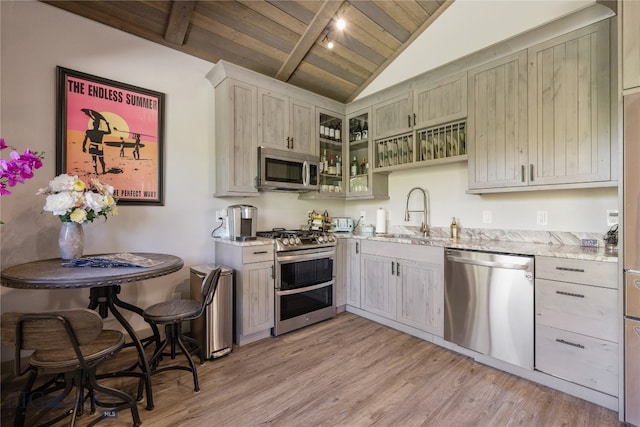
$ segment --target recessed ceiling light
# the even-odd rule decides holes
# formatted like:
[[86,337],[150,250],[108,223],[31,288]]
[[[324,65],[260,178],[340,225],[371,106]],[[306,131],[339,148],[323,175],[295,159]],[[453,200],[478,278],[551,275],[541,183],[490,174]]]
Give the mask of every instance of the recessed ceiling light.
[[328,49],[333,49],[334,45],[333,41],[329,41],[327,45]]
[[340,30],[344,30],[345,26],[346,28],[346,23],[344,19],[340,18],[336,21],[336,28]]

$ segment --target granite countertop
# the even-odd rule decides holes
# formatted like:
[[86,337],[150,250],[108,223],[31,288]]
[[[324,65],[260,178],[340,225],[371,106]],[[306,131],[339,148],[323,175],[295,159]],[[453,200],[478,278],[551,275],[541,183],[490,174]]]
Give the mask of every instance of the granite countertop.
[[478,250],[514,254],[557,257],[608,262],[618,262],[617,252],[607,252],[604,247],[584,247],[577,245],[512,241],[493,240],[489,239],[467,238],[452,239],[447,237],[424,237],[417,235],[376,235],[370,236],[342,233],[337,236],[344,238],[348,237],[367,240],[436,246],[447,248]]
[[[618,262],[618,253],[607,251],[604,246],[592,247],[583,247],[575,243],[580,238],[596,238],[596,234],[585,233],[578,235],[574,233],[561,233],[533,232],[517,230],[504,231],[468,230],[459,238],[454,240],[450,238],[444,229],[432,228],[432,235],[424,238],[409,227],[396,230],[400,232],[381,235],[363,235],[356,233],[334,233],[339,238],[353,238],[367,240],[434,246],[448,248],[489,251],[502,253],[577,259],[607,262]],[[234,246],[261,246],[273,244],[273,239],[259,237],[255,240],[237,241],[221,238],[213,239],[217,242]]]
[[258,246],[273,245],[273,239],[267,238],[258,237],[254,240],[237,241],[231,240],[228,238],[219,238],[214,238],[215,242],[221,242],[219,243],[235,246],[247,247],[248,246]]

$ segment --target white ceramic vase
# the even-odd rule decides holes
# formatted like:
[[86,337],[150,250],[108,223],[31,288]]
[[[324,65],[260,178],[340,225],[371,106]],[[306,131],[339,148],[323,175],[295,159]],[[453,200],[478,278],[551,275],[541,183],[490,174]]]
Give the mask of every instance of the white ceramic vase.
[[84,239],[84,233],[82,224],[74,222],[62,222],[61,228],[58,241],[60,253],[60,258],[64,260],[70,260],[79,258],[83,255]]

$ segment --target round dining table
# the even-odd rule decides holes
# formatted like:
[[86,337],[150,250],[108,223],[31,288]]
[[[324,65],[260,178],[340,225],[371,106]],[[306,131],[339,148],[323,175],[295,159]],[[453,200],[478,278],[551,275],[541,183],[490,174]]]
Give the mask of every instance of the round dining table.
[[[142,316],[143,310],[118,298],[122,285],[163,276],[180,270],[184,266],[183,259],[173,255],[157,253],[134,253],[128,254],[148,260],[149,267],[130,267],[126,266],[108,267],[104,266],[96,267],[70,266],[74,264],[58,258],[29,262],[5,268],[1,272],[0,279],[2,286],[24,289],[67,289],[90,288],[89,308],[98,310],[102,318],[106,318],[109,310],[127,332],[137,350],[141,373],[130,370],[110,374],[107,376],[125,376],[130,375],[139,376],[144,379],[147,401],[147,409],[154,408],[151,381],[151,372],[142,342],[131,325],[119,311],[118,306]],[[80,260],[112,256],[116,254],[101,254],[84,257]],[[152,339],[157,340],[158,334],[156,327]]]

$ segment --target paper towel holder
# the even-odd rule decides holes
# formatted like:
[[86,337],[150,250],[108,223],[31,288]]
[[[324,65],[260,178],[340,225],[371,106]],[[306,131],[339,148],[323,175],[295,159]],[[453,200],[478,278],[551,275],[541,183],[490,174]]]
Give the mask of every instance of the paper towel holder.
[[386,234],[387,211],[382,208],[379,208],[376,212],[376,219],[375,234]]

